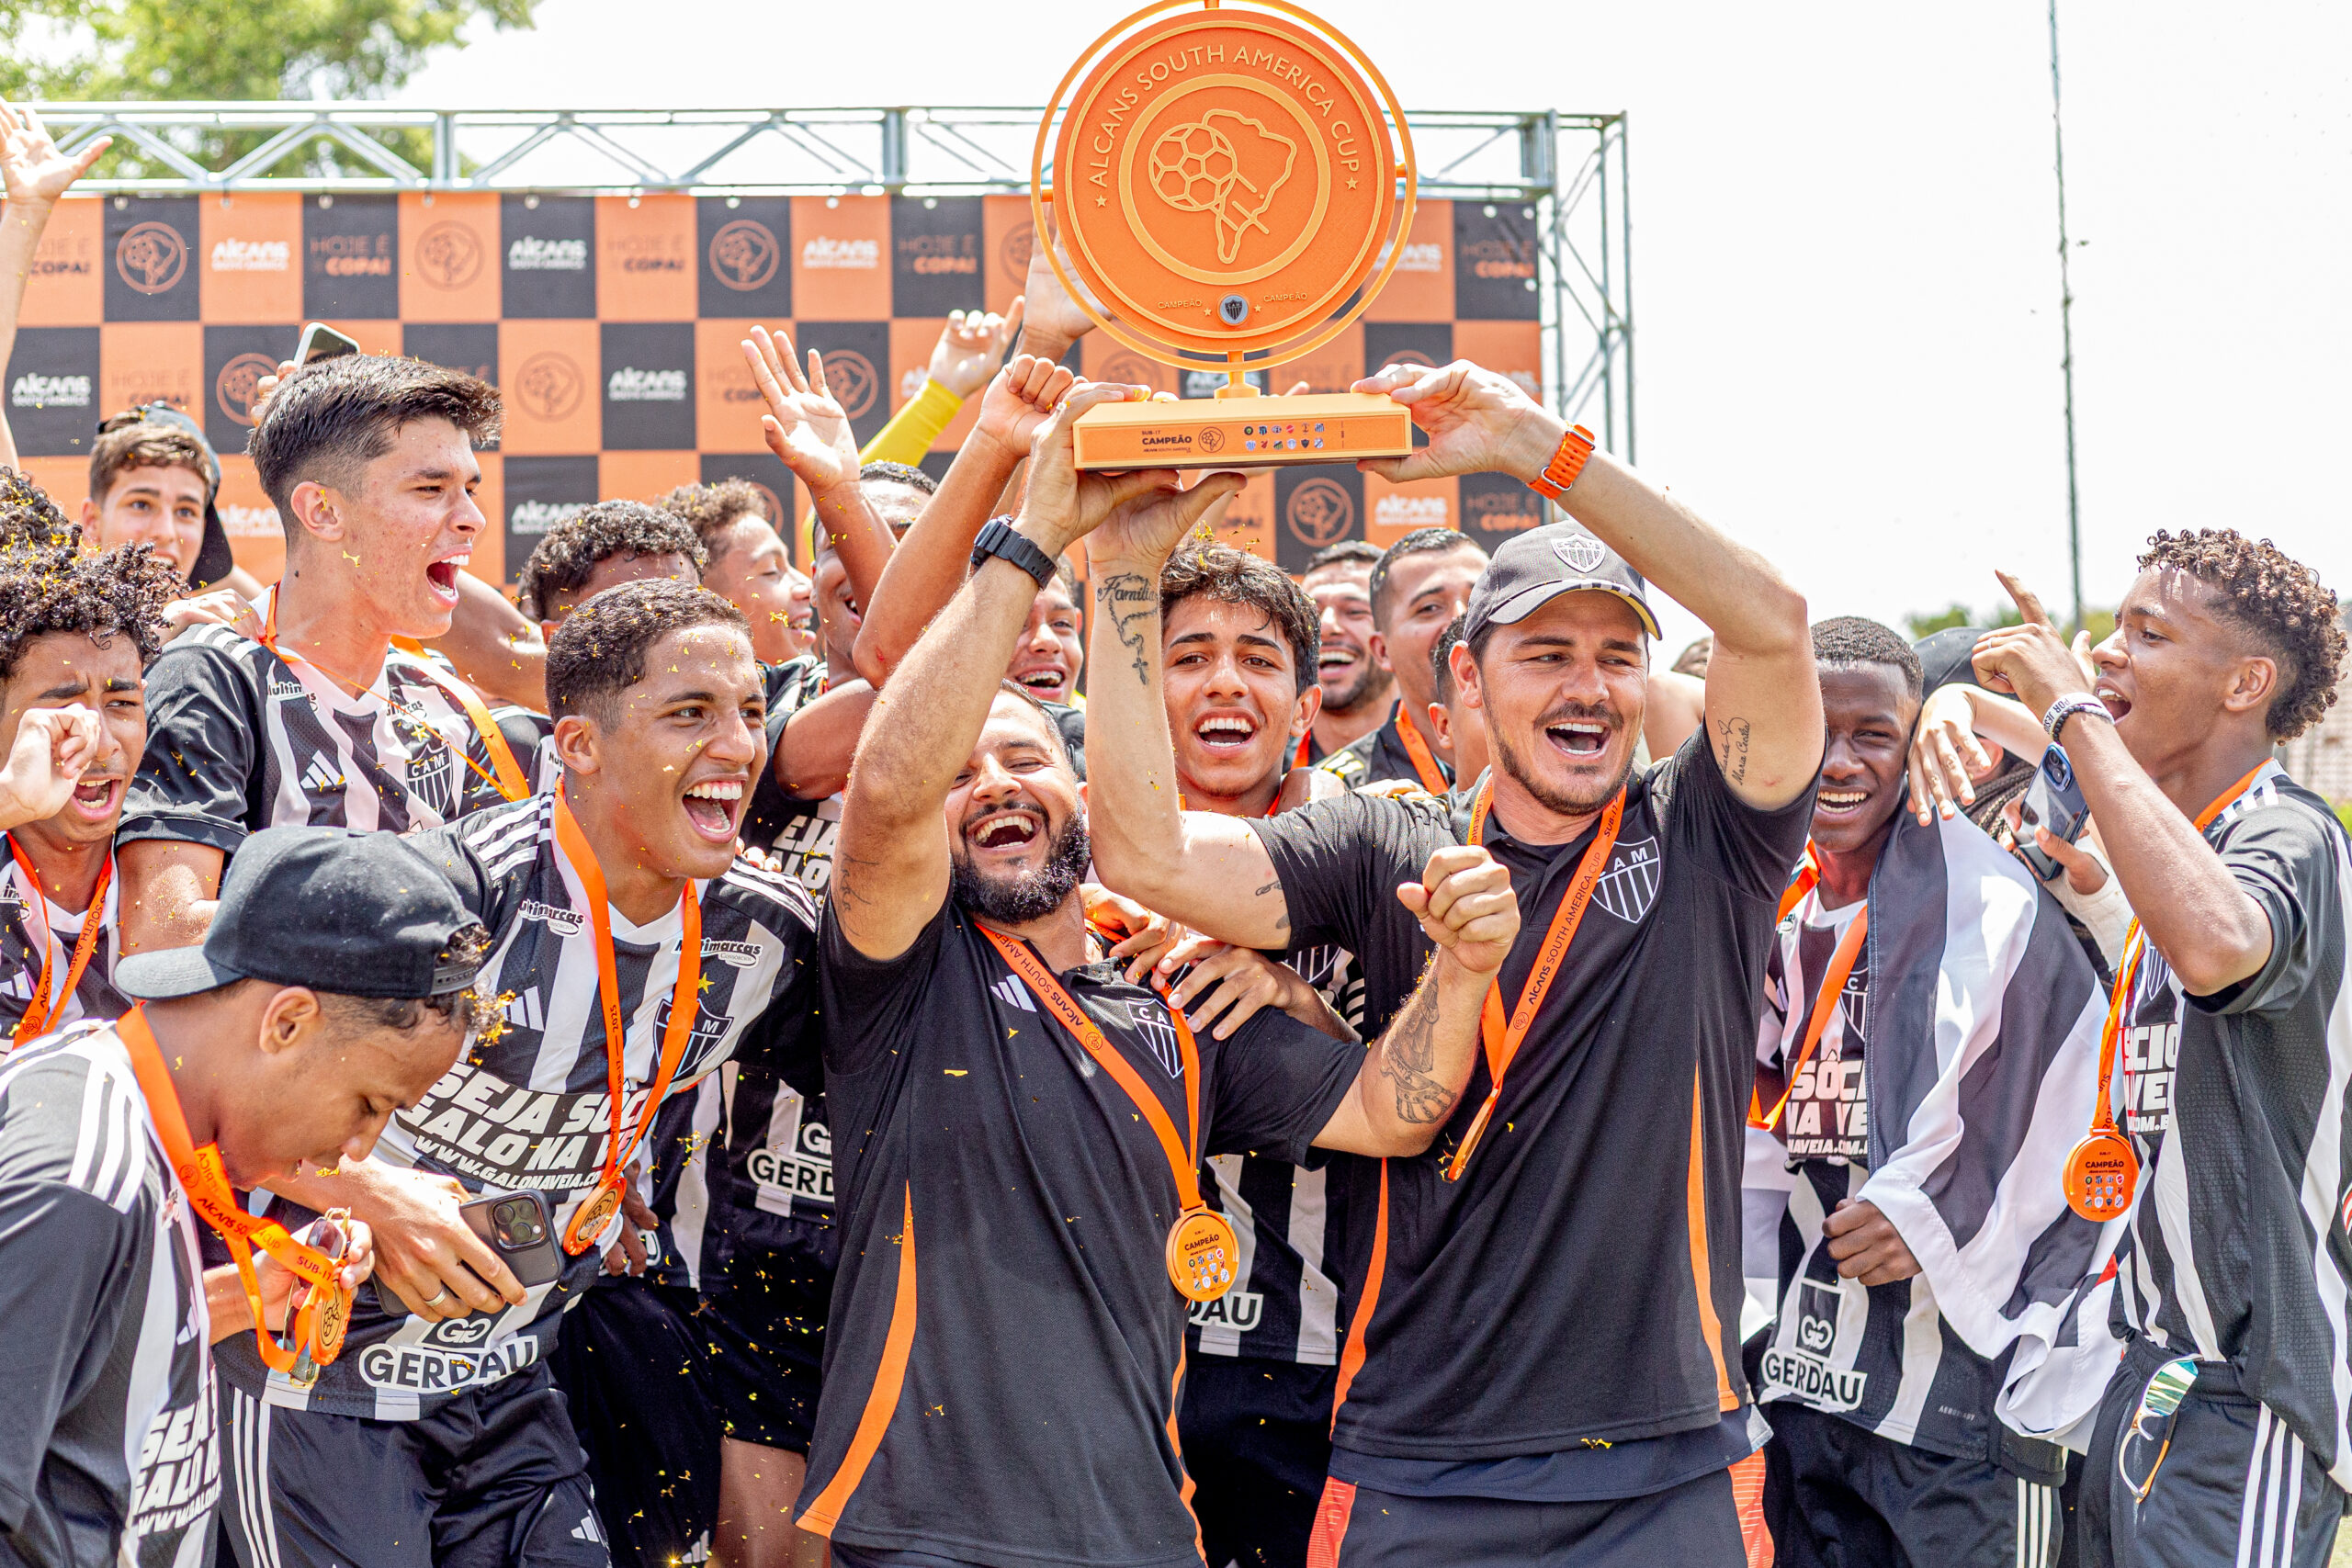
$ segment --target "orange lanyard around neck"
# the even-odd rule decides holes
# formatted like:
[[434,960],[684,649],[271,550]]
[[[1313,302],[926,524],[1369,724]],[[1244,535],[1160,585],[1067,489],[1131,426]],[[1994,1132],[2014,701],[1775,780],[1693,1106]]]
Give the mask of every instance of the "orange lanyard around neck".
[[[1490,985],[1482,1010],[1481,1028],[1490,1080],[1490,1089],[1446,1167],[1445,1179],[1458,1180],[1498,1107],[1504,1077],[1564,961],[1618,837],[1627,795],[1623,785],[1602,811],[1594,840],[1584,853],[1573,880],[1563,896],[1515,1008],[1505,1024],[1498,980]],[[1478,793],[1473,810],[1468,842],[1479,846],[1492,803],[1492,779]]]
[[[215,1144],[196,1149],[175,1084],[141,1007],[136,1007],[114,1025],[126,1046],[159,1141],[193,1212],[224,1239],[235,1262],[253,1316],[257,1349],[267,1367],[291,1374],[305,1359],[318,1367],[331,1362],[339,1351],[351,1302],[340,1280],[341,1259],[297,1239],[277,1222],[252,1214],[238,1201]],[[283,1345],[270,1333],[251,1253],[256,1245],[311,1288],[311,1297],[298,1312],[294,1346]]]
[[1423,790],[1442,800],[1452,788],[1433,754],[1430,747],[1403,706],[1404,700],[1400,695],[1393,720],[1398,731],[1400,744],[1413,764]]
[[624,1170],[639,1147],[690,1043],[699,1007],[701,931],[699,903],[690,878],[680,897],[682,932],[678,975],[656,1071],[634,1126],[624,1140],[621,1123],[625,1096],[626,1025],[621,1007],[606,887],[595,855],[560,788],[554,801],[556,840],[581,881],[594,937],[608,1073],[609,1103],[605,1160],[595,1194],[576,1213],[562,1245],[576,1256],[594,1246],[605,1223],[618,1208]]
[[28,913],[34,904],[41,906],[41,963],[31,999],[11,1039],[11,1050],[41,1034],[74,993],[93,956],[103,924],[104,905],[115,863],[110,852],[100,872],[62,985],[51,1003],[51,981],[54,939],[46,912],[47,899],[37,871],[11,833],[7,842],[23,883]]
[[1301,736],[1294,755],[1293,768],[1302,768],[1310,766],[1312,762],[1313,736],[1311,727],[1308,731]]
[[[1752,1088],[1749,1125],[1768,1132],[1779,1124],[1802,1069],[1814,1055],[1865,942],[1871,914],[1866,901],[1839,940],[1812,997],[1805,1032],[1798,1055],[1786,1065],[1787,1078],[1781,1097],[1769,1113],[1759,1113],[1760,1101]],[[1784,894],[1782,903],[1783,919],[1817,885],[1818,875],[1809,844],[1807,858],[1797,883],[1792,885],[1794,899]]]
[[1100,1027],[1085,1013],[1026,943],[980,926],[977,927],[1004,960],[1089,1054],[1129,1096],[1157,1136],[1169,1161],[1182,1210],[1190,1211],[1204,1207],[1196,1162],[1187,1148],[1197,1151],[1199,1140],[1200,1066],[1196,1040],[1181,1010],[1171,1005],[1167,1008],[1181,1046],[1188,1111],[1190,1139],[1181,1138],[1168,1111],[1127,1058],[1111,1047]]
[[[445,675],[420,654],[412,667],[459,705],[483,742],[495,772],[486,772],[460,749],[458,754],[466,764],[510,802],[523,799],[531,793],[526,776],[498,725],[479,694],[469,686]],[[263,633],[257,640],[283,661],[306,663],[357,697],[369,697],[391,706],[388,698],[335,675],[305,656],[281,646],[277,629],[277,586],[271,587]]]

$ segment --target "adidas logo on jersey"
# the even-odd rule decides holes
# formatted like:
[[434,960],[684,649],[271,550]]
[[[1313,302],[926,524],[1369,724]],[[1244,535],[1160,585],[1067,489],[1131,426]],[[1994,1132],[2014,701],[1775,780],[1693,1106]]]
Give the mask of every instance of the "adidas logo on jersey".
[[1018,1009],[1034,1013],[1037,1010],[1028,992],[1016,976],[1008,974],[993,984],[990,988],[1001,1000]]
[[535,988],[518,992],[503,1010],[503,1016],[509,1024],[518,1028],[543,1032],[545,1029],[544,1009],[539,992]]
[[605,1544],[605,1540],[594,1517],[590,1515],[583,1517],[571,1531],[571,1538],[591,1543]]
[[303,788],[313,793],[332,793],[346,789],[346,781],[343,773],[330,767],[324,755],[314,755],[303,772],[301,778]]

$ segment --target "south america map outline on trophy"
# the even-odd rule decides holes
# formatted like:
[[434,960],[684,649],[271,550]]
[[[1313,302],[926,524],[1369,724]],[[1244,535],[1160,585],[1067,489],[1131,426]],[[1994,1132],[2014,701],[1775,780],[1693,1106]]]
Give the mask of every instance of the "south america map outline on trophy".
[[1105,31],[1065,74],[1039,127],[1032,175],[1035,232],[1055,237],[1047,257],[1067,288],[1109,336],[1144,356],[1180,369],[1225,371],[1228,383],[1212,402],[1100,404],[1075,427],[1080,468],[1243,468],[1398,456],[1412,449],[1409,416],[1389,399],[1346,392],[1266,398],[1244,378],[1307,355],[1361,317],[1397,264],[1415,203],[1412,143],[1401,107],[1374,64],[1329,24],[1281,0],[1245,8],[1200,0],[1161,0]]

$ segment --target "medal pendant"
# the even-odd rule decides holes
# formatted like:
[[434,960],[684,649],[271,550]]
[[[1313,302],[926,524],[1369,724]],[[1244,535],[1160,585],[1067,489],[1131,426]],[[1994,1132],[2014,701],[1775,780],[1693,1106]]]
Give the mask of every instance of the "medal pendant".
[[621,1209],[621,1189],[617,1179],[604,1179],[575,1213],[564,1234],[563,1246],[568,1255],[580,1256],[597,1247]]
[[2138,1173],[2137,1160],[2127,1137],[2111,1127],[2096,1128],[2074,1147],[2064,1171],[2064,1191],[2070,1208],[2079,1216],[2098,1224],[2123,1214],[2131,1207]]
[[1231,1288],[1237,1276],[1238,1247],[1235,1230],[1223,1214],[1204,1206],[1186,1210],[1171,1228],[1167,1241],[1166,1259],[1170,1276],[1178,1292],[1189,1301],[1199,1303],[1219,1299]]

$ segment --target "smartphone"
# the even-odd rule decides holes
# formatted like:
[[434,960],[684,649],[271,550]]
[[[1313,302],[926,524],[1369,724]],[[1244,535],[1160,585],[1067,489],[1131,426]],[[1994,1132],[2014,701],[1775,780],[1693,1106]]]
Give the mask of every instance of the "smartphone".
[[552,1282],[560,1275],[564,1260],[554,1229],[554,1215],[545,1195],[536,1190],[486,1193],[461,1205],[460,1213],[469,1227],[503,1260],[526,1288]]
[[2020,806],[2021,824],[2018,840],[2018,852],[2037,875],[2046,882],[2057,878],[2064,868],[2039,848],[2032,829],[2039,827],[2070,844],[2080,833],[2090,813],[2064,748],[2054,744],[2046,749]]
[[321,322],[313,321],[305,325],[293,359],[298,366],[305,366],[325,359],[361,353],[360,345],[353,339]]

